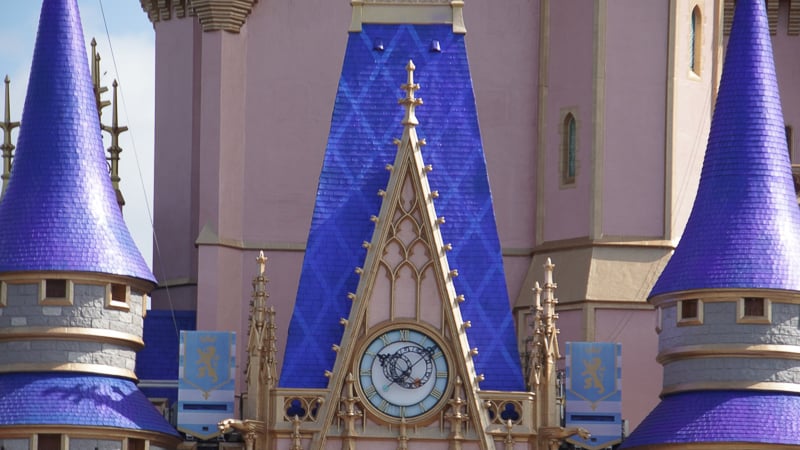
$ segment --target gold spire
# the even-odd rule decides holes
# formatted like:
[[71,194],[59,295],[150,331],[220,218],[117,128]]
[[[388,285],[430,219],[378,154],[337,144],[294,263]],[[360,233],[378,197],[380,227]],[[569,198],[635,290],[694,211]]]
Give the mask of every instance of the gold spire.
[[405,115],[402,124],[413,128],[414,127],[419,124],[415,114],[415,108],[423,103],[422,98],[415,98],[415,92],[420,88],[419,84],[414,82],[414,74],[415,66],[412,60],[409,61],[406,67],[407,75],[407,82],[401,86],[402,90],[406,91],[406,97],[397,101],[401,104],[405,106]]
[[91,64],[91,75],[93,87],[99,117],[102,117],[102,110],[111,104],[109,101],[102,101],[101,96],[108,91],[108,88],[100,85],[100,64],[101,58],[96,49],[97,45],[96,39],[93,38],[91,42],[92,53]]
[[3,143],[0,149],[2,149],[3,168],[2,177],[2,192],[0,196],[5,192],[9,181],[13,155],[13,151],[16,147],[12,144],[11,137],[11,133],[13,129],[20,126],[20,122],[11,122],[10,115],[10,78],[6,74],[5,81],[5,108],[4,121],[0,123],[0,127],[3,131],[4,136]]

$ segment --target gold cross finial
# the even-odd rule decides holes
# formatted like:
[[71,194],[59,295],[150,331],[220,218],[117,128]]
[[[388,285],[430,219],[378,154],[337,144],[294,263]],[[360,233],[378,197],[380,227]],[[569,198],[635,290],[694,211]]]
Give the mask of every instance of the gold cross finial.
[[416,83],[414,81],[415,64],[410,59],[406,67],[407,73],[407,82],[401,86],[402,90],[406,91],[406,97],[398,101],[407,108],[402,124],[406,126],[414,127],[419,124],[415,114],[415,108],[423,103],[421,98],[415,98],[415,92],[421,87]]

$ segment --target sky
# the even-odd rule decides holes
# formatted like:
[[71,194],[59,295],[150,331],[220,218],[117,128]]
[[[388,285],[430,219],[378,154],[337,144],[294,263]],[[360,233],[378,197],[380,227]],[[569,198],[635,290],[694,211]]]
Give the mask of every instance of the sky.
[[[103,99],[111,101],[111,85],[114,79],[118,79],[120,92],[119,115],[120,125],[129,126],[129,131],[121,135],[120,142],[122,149],[120,167],[121,189],[126,201],[123,213],[134,240],[151,268],[152,252],[153,140],[154,118],[154,30],[138,0],[78,0],[87,48],[87,62],[90,49],[89,44],[93,36],[97,41],[97,47],[101,57],[101,83],[110,89]],[[41,5],[41,0],[10,1],[0,0],[0,80],[7,75],[11,78],[11,121],[20,121],[26,92]],[[110,125],[111,106],[103,110],[103,123]],[[110,144],[107,133],[103,133],[106,147]],[[4,90],[0,90],[0,101],[4,101]],[[12,136],[15,144],[18,132],[17,128]],[[108,35],[104,23],[103,12],[108,26]]]

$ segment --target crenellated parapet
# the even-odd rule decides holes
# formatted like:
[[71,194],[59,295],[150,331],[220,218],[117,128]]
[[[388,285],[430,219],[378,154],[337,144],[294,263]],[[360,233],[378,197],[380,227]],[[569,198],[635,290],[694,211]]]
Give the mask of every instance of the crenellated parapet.
[[197,16],[203,30],[207,32],[214,31],[226,31],[234,33],[239,33],[258,0],[140,0],[143,9],[152,23],[190,16]]

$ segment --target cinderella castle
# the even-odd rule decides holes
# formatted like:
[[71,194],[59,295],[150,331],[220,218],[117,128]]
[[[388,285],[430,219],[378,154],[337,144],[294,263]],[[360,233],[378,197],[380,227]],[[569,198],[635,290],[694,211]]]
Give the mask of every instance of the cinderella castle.
[[[0,226],[0,450],[292,449],[607,449],[800,449],[800,212],[793,169],[800,92],[794,86],[800,30],[800,0],[502,0],[317,0],[272,2],[252,0],[140,0],[156,35],[154,258],[151,272],[125,226],[118,174],[120,128],[114,107],[110,126],[95,56],[86,54],[77,0],[43,0],[27,96],[20,120],[10,117],[6,81]],[[619,408],[608,423],[585,427],[608,404]],[[594,360],[611,343],[610,366]],[[103,148],[103,131],[113,136],[108,154]],[[583,343],[589,356],[579,358],[574,349]]]

